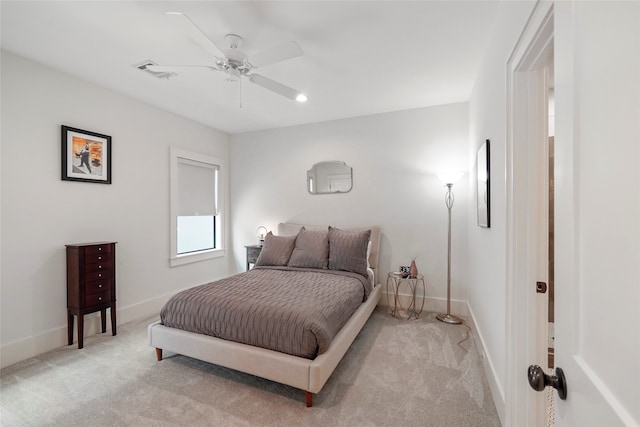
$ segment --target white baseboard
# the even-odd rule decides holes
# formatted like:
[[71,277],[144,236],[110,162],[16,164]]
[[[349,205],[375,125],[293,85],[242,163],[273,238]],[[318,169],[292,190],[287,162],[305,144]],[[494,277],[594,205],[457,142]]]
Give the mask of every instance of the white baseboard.
[[504,391],[498,380],[497,373],[490,354],[486,350],[485,343],[481,332],[478,328],[471,308],[467,303],[467,308],[469,315],[469,324],[478,339],[473,341],[476,343],[476,349],[482,360],[484,369],[492,395],[495,406],[502,425],[505,423],[505,408],[506,408]]
[[[0,347],[0,369],[14,364],[37,356],[63,346],[67,346],[67,326],[66,324],[38,334],[5,344]],[[162,307],[175,292],[124,307],[117,307],[117,325],[123,324],[151,316],[160,312]],[[84,338],[101,333],[100,311],[84,316]],[[77,349],[77,318],[74,323],[74,345]],[[107,310],[107,334],[111,333],[109,310]]]
[[[447,307],[447,299],[430,297],[427,296],[424,300],[424,304],[423,311],[441,313],[446,313]],[[468,305],[466,301],[456,300],[451,300],[451,314],[460,316],[467,317],[468,313]],[[383,292],[379,305],[388,306],[394,306],[394,294],[388,294]],[[411,302],[412,295],[400,294],[399,297],[401,307],[408,307]],[[422,298],[417,296],[416,303],[419,309],[422,303]]]

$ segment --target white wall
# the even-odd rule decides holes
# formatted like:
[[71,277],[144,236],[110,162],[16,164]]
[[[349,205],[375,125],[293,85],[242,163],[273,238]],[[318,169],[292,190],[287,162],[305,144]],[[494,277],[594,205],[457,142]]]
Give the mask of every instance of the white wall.
[[[504,412],[504,390],[506,378],[506,337],[505,333],[506,317],[506,226],[505,161],[507,105],[506,82],[506,63],[532,9],[533,2],[501,2],[498,16],[493,24],[494,31],[483,60],[469,104],[470,128],[470,149],[468,156],[470,167],[473,171],[469,176],[468,231],[468,295],[469,305],[486,353],[486,366],[497,409],[502,416]],[[490,140],[491,228],[477,227],[475,166],[477,150],[486,139]]]
[[[169,146],[175,146],[224,159],[229,159],[229,139],[228,135],[3,51],[1,75],[2,93],[1,167],[2,201],[1,224],[1,362],[4,366],[66,344],[66,282],[65,243],[117,240],[117,292],[119,323],[154,314],[169,295],[180,289],[229,274],[229,257],[169,269]],[[61,124],[110,135],[113,142],[112,185],[71,182],[60,180],[60,128]],[[85,335],[92,333],[90,326]]]
[[[446,299],[447,210],[444,203],[445,188],[435,175],[437,171],[466,168],[468,150],[467,103],[458,104],[376,115],[274,130],[233,135],[231,139],[231,200],[233,221],[232,232],[237,271],[244,269],[244,245],[257,243],[256,228],[262,224],[275,231],[278,222],[285,221],[301,223],[341,226],[376,224],[382,227],[379,283],[386,283],[386,274],[410,263],[415,256],[419,271],[426,276],[428,297]],[[463,185],[455,188],[456,202],[453,211],[453,235],[452,298],[466,300],[466,261],[467,187]],[[307,192],[306,173],[315,162],[340,159],[353,168],[353,190],[347,194],[312,195]],[[440,309],[446,307],[442,299]]]

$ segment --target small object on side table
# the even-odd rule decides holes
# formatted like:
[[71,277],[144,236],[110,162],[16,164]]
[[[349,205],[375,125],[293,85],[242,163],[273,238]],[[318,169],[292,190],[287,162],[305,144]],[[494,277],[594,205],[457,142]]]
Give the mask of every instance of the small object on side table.
[[410,266],[400,266],[399,268],[399,272],[402,278],[406,278],[409,277],[410,273]]
[[246,271],[250,271],[251,265],[255,265],[256,262],[260,254],[262,249],[262,245],[247,245],[249,246],[245,246],[246,250]]
[[414,279],[417,278],[418,272],[417,266],[416,265],[415,260],[412,260],[410,266],[409,273],[409,277]]
[[[426,290],[426,286],[423,274],[416,274],[416,278],[404,277],[404,273],[396,272],[389,272],[387,280],[387,301],[391,311],[390,312],[393,317],[405,319],[409,319],[413,318],[418,319],[423,309],[424,305]],[[404,283],[407,285],[411,292],[411,300],[407,308],[403,307],[400,301],[400,289]],[[416,301],[417,297],[417,288],[422,287],[421,304],[419,308]],[[389,299],[390,289],[393,293],[394,297],[394,303],[392,307]],[[401,313],[401,311],[407,314],[404,317]]]
[[97,242],[91,243],[66,244],[67,272],[67,303],[68,325],[68,346],[73,343],[74,314],[78,316],[78,348],[83,349],[84,315],[99,311],[101,312],[101,332],[106,333],[106,309],[110,307],[112,336],[116,336],[116,286],[115,263],[115,248],[116,242]]

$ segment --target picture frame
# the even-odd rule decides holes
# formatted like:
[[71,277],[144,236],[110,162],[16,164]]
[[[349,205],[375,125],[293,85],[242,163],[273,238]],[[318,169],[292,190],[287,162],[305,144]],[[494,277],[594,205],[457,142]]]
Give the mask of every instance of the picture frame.
[[490,205],[490,140],[488,139],[479,147],[477,154],[477,221],[479,227],[490,228],[491,224]]
[[112,184],[111,162],[112,156],[112,141],[111,136],[63,125],[61,125],[61,179],[67,181],[75,181],[106,184]]

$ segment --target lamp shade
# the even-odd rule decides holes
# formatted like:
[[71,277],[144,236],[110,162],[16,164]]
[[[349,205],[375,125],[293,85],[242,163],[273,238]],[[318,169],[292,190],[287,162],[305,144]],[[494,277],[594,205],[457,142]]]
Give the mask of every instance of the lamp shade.
[[260,240],[264,240],[267,233],[268,232],[266,227],[262,226],[259,226],[256,232],[257,236]]
[[267,228],[264,226],[259,226],[256,231],[257,236],[259,241],[259,245],[262,246],[264,242],[266,236],[268,232]]
[[438,173],[438,178],[445,184],[455,184],[464,174],[463,172],[457,171],[450,171],[446,172]]

